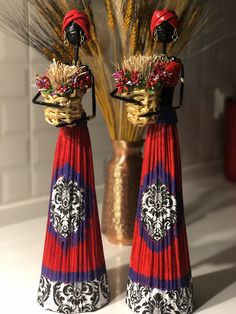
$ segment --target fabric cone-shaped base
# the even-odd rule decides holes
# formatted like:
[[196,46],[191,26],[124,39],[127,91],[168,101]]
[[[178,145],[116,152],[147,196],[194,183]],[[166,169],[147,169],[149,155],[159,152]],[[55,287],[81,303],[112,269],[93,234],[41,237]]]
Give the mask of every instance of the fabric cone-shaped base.
[[126,302],[132,311],[138,313],[153,314],[188,314],[193,312],[191,273],[188,250],[182,195],[182,189],[181,168],[178,137],[176,125],[174,124],[157,123],[148,127],[145,145],[139,197],[138,208],[135,224],[134,236],[130,263]]
[[90,139],[87,126],[81,126],[60,128],[57,144],[54,161],[49,209],[44,250],[42,270],[38,294],[38,301],[40,305],[49,310],[62,313],[77,313],[94,311],[105,305],[109,300],[109,291],[107,275],[103,252],[102,242],[99,223],[94,181],[93,164]]

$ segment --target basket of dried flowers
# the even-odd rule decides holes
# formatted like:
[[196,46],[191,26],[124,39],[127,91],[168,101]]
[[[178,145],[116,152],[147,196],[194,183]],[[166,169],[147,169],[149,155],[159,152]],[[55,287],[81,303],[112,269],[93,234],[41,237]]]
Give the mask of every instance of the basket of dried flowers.
[[92,85],[90,72],[86,66],[82,65],[78,66],[72,65],[72,66],[57,62],[54,60],[47,71],[47,75],[36,75],[36,84],[39,88],[40,93],[45,101],[43,102],[36,102],[45,106],[44,112],[45,114],[45,120],[50,124],[56,126],[74,125],[75,122],[82,118],[85,114],[82,104],[82,99],[87,90]]
[[160,104],[162,88],[165,86],[175,86],[179,78],[179,68],[177,72],[175,68],[177,63],[171,58],[166,55],[160,55],[148,56],[136,55],[124,60],[121,68],[118,66],[116,71],[113,76],[115,81],[116,93],[120,95],[116,98],[122,99],[126,101],[127,119],[134,125],[142,127],[156,122],[157,121]]

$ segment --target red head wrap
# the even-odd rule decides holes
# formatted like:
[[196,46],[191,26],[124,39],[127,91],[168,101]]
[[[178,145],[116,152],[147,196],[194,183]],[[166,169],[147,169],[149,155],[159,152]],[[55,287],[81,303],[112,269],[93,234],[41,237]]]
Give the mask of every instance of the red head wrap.
[[151,21],[151,25],[150,28],[152,35],[154,31],[156,27],[157,27],[165,21],[166,21],[175,28],[177,28],[178,23],[178,19],[176,13],[167,9],[162,9],[164,10],[158,10],[154,11]]
[[88,41],[90,38],[90,27],[89,20],[86,14],[75,9],[72,9],[66,14],[63,20],[62,33],[64,33],[66,27],[73,21],[81,27],[85,34]]

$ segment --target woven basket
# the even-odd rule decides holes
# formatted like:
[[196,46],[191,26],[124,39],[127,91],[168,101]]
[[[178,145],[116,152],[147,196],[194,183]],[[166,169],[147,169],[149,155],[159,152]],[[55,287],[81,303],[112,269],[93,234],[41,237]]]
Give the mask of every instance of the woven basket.
[[129,103],[126,103],[127,115],[127,119],[134,125],[138,126],[143,127],[149,124],[155,123],[157,120],[158,116],[157,114],[145,117],[141,116],[148,113],[156,112],[158,110],[159,106],[158,100],[156,94],[151,95],[144,89],[139,88],[135,88],[130,92],[121,94],[122,96],[134,99],[139,101],[143,104],[141,105]]
[[47,103],[58,103],[60,107],[61,108],[47,107],[44,109],[45,119],[49,124],[56,126],[67,124],[69,125],[73,125],[73,121],[80,119],[84,113],[84,109],[83,111],[81,100],[82,102],[83,93],[79,93],[75,92],[69,96],[60,97],[55,95],[54,96],[43,93],[42,92],[42,96]]

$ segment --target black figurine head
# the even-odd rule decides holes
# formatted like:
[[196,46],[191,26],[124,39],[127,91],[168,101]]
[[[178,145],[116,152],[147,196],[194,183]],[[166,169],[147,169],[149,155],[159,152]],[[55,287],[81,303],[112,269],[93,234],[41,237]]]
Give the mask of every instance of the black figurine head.
[[79,45],[77,46],[82,46],[83,44],[86,40],[87,39],[85,34],[81,27],[73,21],[65,28],[64,33],[65,37],[64,39],[74,46]]
[[74,46],[81,46],[85,41],[90,39],[89,24],[89,20],[86,14],[77,10],[74,9],[70,11],[65,15],[63,22],[62,33],[63,31],[65,41],[73,45]]
[[156,41],[163,42],[167,42],[176,41],[178,37],[177,30],[178,21],[176,13],[167,9],[163,9],[165,10],[158,10],[154,11],[151,22],[151,32],[154,37],[155,42]]

